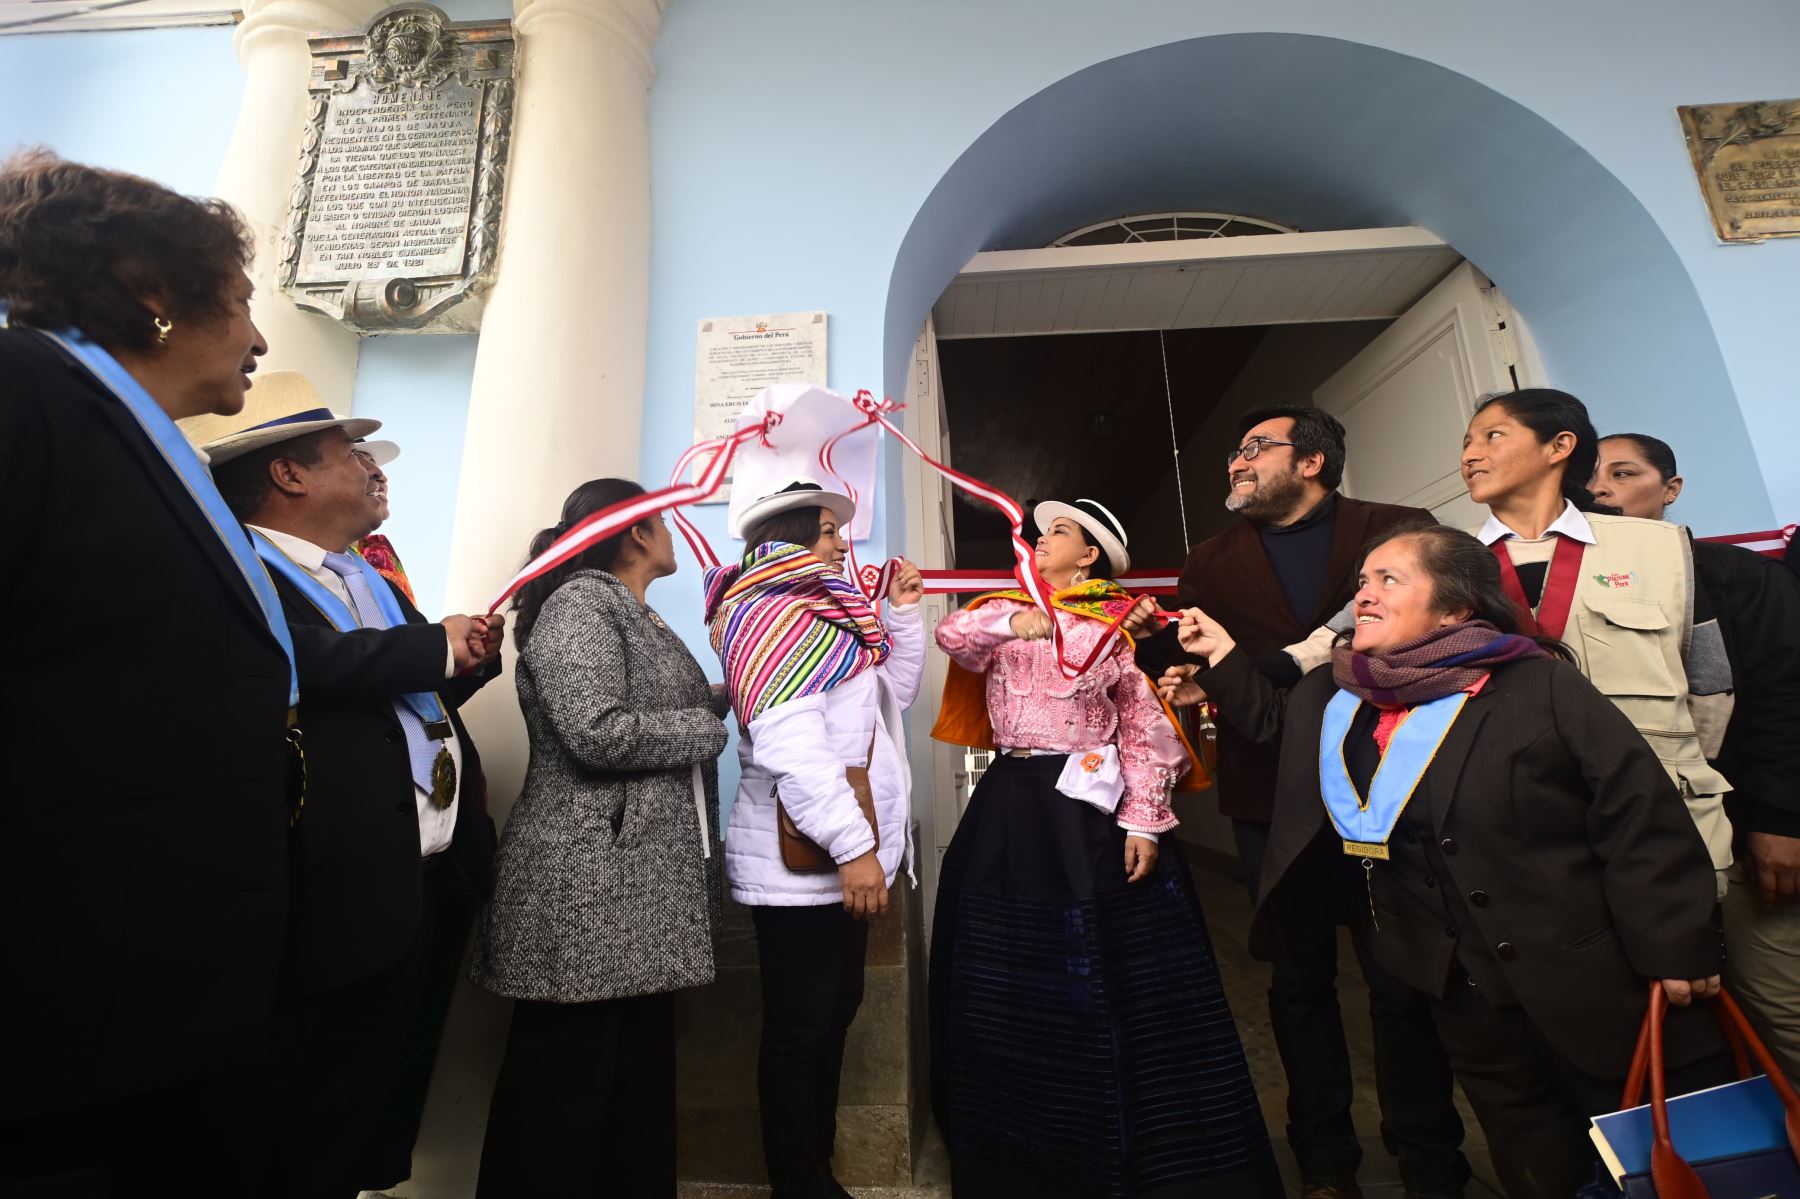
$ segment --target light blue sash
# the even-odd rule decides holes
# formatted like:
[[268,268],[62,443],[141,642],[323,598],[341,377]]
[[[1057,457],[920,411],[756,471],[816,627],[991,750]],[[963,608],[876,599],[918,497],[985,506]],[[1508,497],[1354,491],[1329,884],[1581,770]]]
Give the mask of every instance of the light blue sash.
[[1322,721],[1319,766],[1321,792],[1327,812],[1344,842],[1344,853],[1366,858],[1389,860],[1388,840],[1435,754],[1470,696],[1466,690],[1413,707],[1408,717],[1395,729],[1365,797],[1359,794],[1348,770],[1343,747],[1361,699],[1341,688],[1326,708]]
[[[340,598],[261,534],[250,530],[256,553],[270,569],[279,573],[297,588],[342,633],[366,628]],[[381,627],[390,629],[407,624],[407,619],[387,581],[360,555],[352,551],[384,622]],[[439,739],[449,735],[448,717],[440,698],[433,692],[404,693],[400,698],[426,726],[428,734]],[[433,731],[437,725],[443,726],[442,731]]]
[[104,349],[73,329],[45,334],[76,359],[125,405],[189,493],[239,570],[262,611],[271,633],[287,659],[290,674],[289,709],[297,707],[299,691],[293,644],[277,592],[266,571],[259,564],[246,531],[222,499],[208,470],[175,424],[149,393]]

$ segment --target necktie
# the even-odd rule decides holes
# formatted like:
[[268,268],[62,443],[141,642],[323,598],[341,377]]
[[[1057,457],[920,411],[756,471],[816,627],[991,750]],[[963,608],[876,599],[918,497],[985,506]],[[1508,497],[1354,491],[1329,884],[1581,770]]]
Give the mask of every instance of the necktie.
[[[440,753],[444,752],[444,742],[430,737],[421,718],[406,703],[395,701],[394,708],[407,742],[413,780],[424,792],[432,793],[434,766]],[[325,567],[341,578],[350,594],[357,619],[363,628],[383,629],[387,627],[357,558],[347,553],[327,553],[324,559]]]

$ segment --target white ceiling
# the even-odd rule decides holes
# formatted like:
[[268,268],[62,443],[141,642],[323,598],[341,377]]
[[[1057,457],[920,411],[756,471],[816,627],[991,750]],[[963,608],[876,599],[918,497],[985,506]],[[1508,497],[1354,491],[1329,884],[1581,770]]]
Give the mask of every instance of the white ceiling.
[[60,32],[75,30],[115,30],[190,25],[229,25],[238,18],[237,3],[202,0],[0,0],[0,35]]
[[1426,230],[1411,228],[1284,234],[1155,243],[986,252],[975,255],[932,310],[939,339],[1207,327],[1394,318],[1404,312],[1462,260],[1459,253]]

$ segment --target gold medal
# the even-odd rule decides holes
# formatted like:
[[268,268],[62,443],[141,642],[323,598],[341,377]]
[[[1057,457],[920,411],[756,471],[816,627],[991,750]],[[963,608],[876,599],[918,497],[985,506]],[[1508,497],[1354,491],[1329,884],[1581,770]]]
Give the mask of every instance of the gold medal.
[[450,806],[455,796],[457,774],[454,761],[447,746],[440,748],[432,766],[432,784],[430,794],[430,802],[436,809],[443,810]]

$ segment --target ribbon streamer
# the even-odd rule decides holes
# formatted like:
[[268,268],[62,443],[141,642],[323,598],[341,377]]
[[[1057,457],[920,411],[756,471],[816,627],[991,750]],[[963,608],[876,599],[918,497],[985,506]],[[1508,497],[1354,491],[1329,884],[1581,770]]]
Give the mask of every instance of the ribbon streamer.
[[[770,414],[757,423],[738,430],[729,436],[693,446],[680,459],[670,486],[613,504],[579,521],[513,577],[486,610],[490,617],[524,585],[540,577],[594,545],[628,529],[651,516],[706,499],[722,486],[731,461],[741,444],[764,438],[780,421],[779,414]],[[719,564],[702,535],[676,510],[674,520],[705,567]],[[698,481],[688,484],[676,483],[687,464],[701,453],[716,451]]]
[[[821,451],[822,464],[828,462],[830,447],[847,434],[874,423],[893,435],[912,453],[951,484],[976,496],[1001,512],[1008,519],[1015,560],[1014,578],[1038,608],[1051,617],[1059,671],[1068,679],[1079,678],[1110,651],[1128,609],[1112,622],[1088,655],[1078,666],[1068,659],[1060,624],[1055,621],[1050,602],[1052,592],[1036,566],[1034,550],[1023,539],[1024,510],[1013,498],[1002,491],[946,465],[927,454],[905,433],[886,416],[902,407],[889,400],[876,401],[867,389],[858,391],[851,402],[865,415],[861,424],[834,437]],[[884,572],[893,566],[891,560]],[[859,577],[858,586],[865,586]]]
[[[691,446],[676,462],[669,486],[610,506],[578,522],[510,580],[486,611],[492,616],[517,590],[595,545],[658,513],[668,512],[704,569],[720,564],[703,534],[678,510],[681,506],[706,500],[721,488],[737,449],[753,439],[767,443],[768,434],[780,423],[780,415],[773,413],[725,437]],[[1051,590],[1036,567],[1034,551],[1023,538],[1024,510],[1013,498],[1002,491],[933,459],[887,417],[902,406],[889,401],[877,401],[866,388],[849,401],[864,415],[862,421],[833,436],[820,450],[820,464],[831,478],[831,452],[844,437],[875,424],[890,433],[925,464],[956,486],[994,507],[1007,518],[1016,563],[1013,578],[1045,614],[1051,614]],[[1120,614],[1081,664],[1072,663],[1067,655],[1060,626],[1052,619],[1059,670],[1068,679],[1081,677],[1110,650],[1125,614]],[[873,600],[888,584],[899,560],[891,559],[865,579],[855,561],[852,541],[850,563],[858,587]],[[685,484],[678,481],[696,458],[710,451],[713,455],[697,481]],[[850,488],[850,499],[860,499]]]
[[[658,513],[669,512],[703,569],[720,565],[704,535],[678,509],[711,498],[723,484],[738,448],[752,440],[766,441],[782,418],[773,413],[729,436],[693,445],[678,459],[668,487],[615,504],[580,521],[512,578],[486,611],[491,616],[521,587],[595,545]],[[1034,551],[1023,539],[1024,510],[1010,495],[933,459],[887,417],[904,407],[860,389],[850,401],[864,419],[834,436],[820,448],[819,462],[828,477],[836,478],[831,453],[840,440],[873,424],[894,435],[908,450],[949,482],[1000,511],[1009,521],[1016,568],[1010,577],[995,571],[923,571],[926,592],[935,594],[998,590],[1016,582],[1047,615],[1051,591],[1036,567]],[[1105,654],[1118,634],[1123,617],[1113,621],[1088,657],[1078,665],[1066,657],[1060,626],[1054,631],[1059,667],[1066,678],[1080,677]],[[1749,534],[1708,537],[1701,540],[1733,542],[1772,556],[1780,554],[1794,534],[1793,524],[1781,529]],[[872,601],[888,587],[898,559],[864,570],[857,565],[851,539],[849,560],[854,581]],[[1124,575],[1120,582],[1135,584],[1143,595],[1168,595],[1176,590],[1175,572],[1143,572]],[[713,455],[697,481],[683,485],[681,478],[695,460],[708,452]],[[853,486],[840,479],[852,501],[861,502]],[[1158,609],[1156,616],[1178,620],[1178,613]]]

